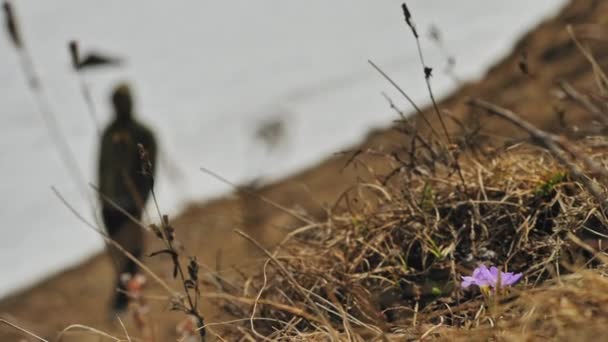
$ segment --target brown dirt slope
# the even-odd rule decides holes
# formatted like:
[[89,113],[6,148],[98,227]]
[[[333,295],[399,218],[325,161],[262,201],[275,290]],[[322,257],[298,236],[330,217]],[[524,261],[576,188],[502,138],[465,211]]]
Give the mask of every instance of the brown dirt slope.
[[[494,118],[476,114],[466,106],[466,100],[472,96],[483,98],[512,109],[542,128],[560,133],[567,133],[565,128],[590,123],[592,118],[575,105],[559,99],[556,95],[556,82],[565,79],[582,88],[593,86],[593,77],[589,64],[570,39],[565,29],[567,24],[599,23],[608,22],[608,4],[602,1],[574,0],[556,17],[542,24],[518,42],[509,56],[488,71],[483,80],[465,85],[440,103],[440,107],[465,122],[481,124],[484,137],[482,142],[494,143],[523,136],[516,129]],[[174,219],[178,239],[182,241],[187,252],[196,255],[201,263],[213,269],[221,267],[221,274],[229,279],[235,275],[234,265],[244,272],[250,272],[260,265],[261,256],[257,249],[233,232],[233,228],[241,228],[267,246],[277,243],[288,229],[303,224],[286,213],[260,201],[233,196],[191,206]],[[119,335],[121,330],[116,319],[108,319],[107,305],[112,289],[112,266],[106,255],[99,255],[74,268],[46,280],[38,285],[0,301],[0,316],[52,340],[60,330],[71,324],[85,324]],[[259,193],[287,207],[296,209],[321,220],[326,212],[341,193],[367,175],[367,169],[356,163],[342,170],[352,155],[347,154],[331,158],[310,169],[284,180],[260,189]],[[175,340],[175,325],[182,315],[168,311],[166,300],[152,300],[151,321],[158,341]],[[352,150],[369,149],[388,151],[405,142],[403,136],[388,128],[371,133],[362,144]],[[169,260],[157,257],[144,260],[156,273],[166,279],[170,279],[171,266]],[[204,301],[202,307],[207,323],[223,321],[227,317],[211,301]],[[600,64],[608,62],[608,44],[595,43],[591,45]],[[19,335],[13,329],[0,325],[0,341],[16,341]],[[532,76],[524,75],[517,67],[525,51]],[[368,155],[364,162],[378,172],[386,166]],[[151,284],[146,292],[151,296],[165,295],[159,286]],[[125,316],[124,321],[128,330],[137,334],[130,317]],[[88,341],[89,337],[81,335],[70,335],[66,340]],[[158,244],[153,236],[148,237],[148,249],[153,250]],[[434,113],[427,109],[425,115],[438,127]],[[458,125],[449,121],[450,130],[459,131]],[[247,210],[246,220],[247,224],[243,225],[242,208]],[[426,130],[419,115],[417,119],[420,129]],[[169,281],[176,289],[178,284]]]

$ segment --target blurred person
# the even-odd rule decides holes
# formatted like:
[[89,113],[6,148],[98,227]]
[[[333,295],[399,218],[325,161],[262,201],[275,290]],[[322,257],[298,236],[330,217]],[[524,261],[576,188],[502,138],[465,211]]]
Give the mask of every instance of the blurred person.
[[[139,221],[152,188],[153,183],[152,178],[154,174],[157,150],[156,140],[152,131],[134,119],[133,102],[130,88],[127,84],[123,83],[114,88],[111,98],[114,110],[114,118],[104,130],[101,137],[101,148],[99,156],[98,173],[99,193],[103,223],[110,238],[118,243],[135,257],[140,259],[143,249],[143,229],[126,214],[127,213]],[[116,292],[112,304],[113,311],[118,312],[125,310],[128,305],[129,301],[125,285],[121,279],[127,275],[134,276],[138,269],[137,265],[116,248],[109,247],[109,252],[115,264],[116,270]],[[151,164],[147,175],[142,166],[138,144],[142,145],[146,151]]]

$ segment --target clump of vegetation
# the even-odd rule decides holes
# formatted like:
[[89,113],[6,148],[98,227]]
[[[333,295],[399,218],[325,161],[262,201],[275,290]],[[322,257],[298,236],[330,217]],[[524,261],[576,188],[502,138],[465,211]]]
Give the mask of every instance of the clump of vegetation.
[[[467,276],[479,265],[497,265],[500,269],[523,273],[524,279],[508,293],[503,293],[498,303],[509,303],[540,286],[549,279],[558,279],[583,265],[598,266],[601,262],[592,241],[603,240],[605,217],[596,198],[580,183],[573,180],[547,151],[521,146],[480,163],[472,162],[463,163],[462,172],[467,192],[454,188],[460,177],[446,167],[437,167],[433,173],[405,171],[385,186],[381,181],[361,183],[342,197],[327,222],[297,230],[281,245],[265,265],[263,273],[248,280],[249,293],[257,293],[256,303],[242,311],[251,313],[251,323],[243,326],[251,336],[261,335],[277,339],[312,334],[326,337],[352,335],[364,339],[390,336],[418,338],[433,325],[463,328],[486,327],[508,317],[516,317],[513,312],[498,314],[503,309],[491,308],[480,291],[461,289],[462,276]],[[430,194],[429,188],[433,189],[433,201],[421,201]],[[590,149],[594,145],[580,145]]]
[[[236,334],[242,338],[278,340],[387,340],[422,339],[428,337],[474,339],[503,338],[507,340],[566,338],[586,326],[584,317],[599,316],[597,323],[606,320],[603,270],[608,260],[602,250],[608,232],[606,222],[606,138],[580,132],[572,140],[541,130],[511,111],[480,99],[470,99],[471,111],[498,116],[528,134],[530,145],[517,144],[481,149],[470,144],[479,132],[458,122],[462,129],[458,134],[450,133],[432,93],[430,82],[433,70],[425,64],[411,12],[403,5],[405,20],[416,40],[429,93],[443,136],[436,131],[422,112],[418,111],[427,129],[416,128],[411,120],[403,119],[396,129],[408,137],[402,149],[385,155],[386,164],[394,166],[388,174],[377,174],[369,167],[370,177],[342,195],[328,213],[326,222],[306,226],[291,232],[269,257],[261,273],[245,280],[247,294],[256,293],[254,302],[241,305],[241,317],[249,317]],[[600,123],[604,121],[605,75],[591,54],[577,39],[572,28],[567,29],[592,66],[598,82],[598,90],[589,96],[582,95],[568,84],[561,84],[566,97],[595,115]],[[479,280],[480,288],[463,289],[462,279],[476,269],[483,269],[496,264],[491,281],[500,283],[502,275],[511,287],[486,286],[485,279]],[[410,98],[372,61],[371,65],[411,102]],[[349,162],[356,163],[364,151],[357,151]]]

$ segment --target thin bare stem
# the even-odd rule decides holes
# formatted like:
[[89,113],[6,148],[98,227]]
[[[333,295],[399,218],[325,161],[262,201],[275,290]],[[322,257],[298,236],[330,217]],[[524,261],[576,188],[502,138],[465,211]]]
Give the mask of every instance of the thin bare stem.
[[30,336],[37,339],[37,340],[45,342],[49,342],[48,340],[44,339],[41,337],[28,330],[17,325],[4,319],[0,318],[0,323],[2,323],[11,327],[21,332],[26,335]]
[[603,125],[608,127],[608,114],[603,111],[589,100],[589,98],[585,96],[576,90],[569,82],[565,81],[560,81],[560,86],[569,98],[582,107],[587,110],[597,118]]
[[6,19],[7,25],[12,36],[16,36],[13,40],[15,44],[15,48],[19,56],[23,73],[28,81],[27,83],[34,97],[37,106],[50,137],[57,149],[59,156],[67,170],[71,175],[73,180],[84,196],[89,201],[94,216],[95,208],[93,200],[88,192],[87,192],[83,174],[78,165],[76,158],[59,127],[58,121],[45,96],[45,91],[41,79],[36,71],[33,60],[22,38],[18,33],[20,31],[17,23],[17,19],[12,10],[10,3],[6,2],[4,7],[11,9],[6,12]]
[[425,113],[421,110],[406,92],[386,73],[376,64],[372,61],[368,59],[368,63],[400,93],[414,108],[419,115],[430,129],[433,135],[438,139],[438,134],[434,128],[426,117]]
[[58,335],[56,339],[57,342],[61,341],[64,335],[65,335],[73,330],[82,330],[99,335],[117,342],[121,342],[123,340],[100,330],[95,328],[80,324],[74,324],[67,327],[61,331]]
[[421,64],[423,68],[424,76],[430,98],[432,102],[434,109],[446,136],[447,142],[451,145],[451,140],[450,135],[448,131],[434,96],[430,82],[430,79],[432,75],[432,68],[428,67],[425,62],[424,56],[422,50],[420,40],[415,26],[413,22],[411,13],[407,7],[405,3],[403,3],[402,7],[407,25],[409,26],[413,35],[415,39],[419,58]]
[[206,168],[202,167],[200,169],[203,173],[207,174],[220,181],[232,187],[236,190],[243,192],[249,195],[253,196],[274,207],[307,224],[315,224],[315,222],[299,214],[295,211],[285,207],[270,199],[264,196],[249,190],[245,189],[239,189],[236,185],[225,178],[214,172]]
[[316,313],[319,318],[320,316],[322,320],[328,327],[332,326],[327,321],[326,317],[319,308],[317,303],[311,300],[309,296],[306,293],[306,292],[289,271],[285,269],[284,265],[277,260],[275,256],[262,246],[254,239],[250,236],[241,230],[236,229],[233,231],[240,235],[249,241],[253,244],[265,254],[269,257],[281,272],[289,281],[292,285],[296,291],[298,291],[301,297],[308,301],[312,310]]
[[94,231],[101,236],[105,241],[111,245],[116,248],[128,258],[135,263],[141,268],[165,289],[172,296],[177,292],[173,289],[165,282],[159,277],[149,268],[125,249],[118,243],[110,238],[103,230],[87,220],[71,205],[55,187],[50,187],[56,196],[76,217],[78,219],[88,227]]
[[95,105],[88,85],[85,80],[83,75],[82,75],[81,71],[75,70],[76,73],[79,80],[82,95],[87,105],[88,111],[91,119],[95,128],[97,134],[100,138],[102,133],[101,126],[97,117]]
[[548,149],[557,160],[569,169],[573,177],[580,181],[601,204],[608,204],[606,196],[597,184],[584,175],[584,172],[575,164],[569,161],[565,155],[564,151],[559,147],[558,140],[561,140],[553,135],[537,128],[513,112],[509,110],[480,99],[472,99],[468,101],[469,105],[481,108],[510,122],[526,132],[531,136],[534,143]]

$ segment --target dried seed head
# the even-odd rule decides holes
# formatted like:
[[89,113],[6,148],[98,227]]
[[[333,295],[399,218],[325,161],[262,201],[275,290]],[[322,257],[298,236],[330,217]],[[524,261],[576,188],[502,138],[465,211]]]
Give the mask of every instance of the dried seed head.
[[408,8],[405,2],[404,4],[403,2],[402,7],[406,22],[409,24],[411,19],[411,13]]
[[94,68],[100,67],[115,66],[120,66],[123,62],[121,59],[113,56],[109,56],[101,53],[92,52],[87,54],[79,59],[79,63],[78,65],[79,69]]
[[141,163],[141,172],[144,177],[148,178],[149,183],[149,187],[152,189],[154,187],[153,166],[148,153],[143,144],[139,143],[138,142],[137,146]]
[[416,28],[414,22],[413,22],[411,13],[408,8],[405,2],[404,4],[403,2],[402,7],[403,13],[407,24],[411,29],[411,30],[417,40],[419,36]]
[[150,224],[150,226],[149,226],[152,231],[157,237],[157,238],[162,239],[162,233],[159,227],[155,224]]
[[198,279],[199,266],[197,262],[196,257],[190,257],[190,260],[188,266],[188,272],[191,280],[192,279],[195,283]]
[[10,38],[17,48],[22,48],[22,42],[20,34],[18,28],[17,23],[12,6],[8,1],[5,1],[3,5],[5,16],[6,28]]
[[169,222],[168,215],[163,215],[162,220],[162,224],[165,235],[165,236],[169,242],[173,242],[174,240],[174,235],[175,229],[171,226]]
[[176,293],[171,296],[171,297],[169,301],[169,310],[174,311],[187,311],[187,307],[184,303],[184,297],[181,293]]
[[73,40],[69,42],[69,47],[72,63],[74,70],[79,70],[80,66],[79,50],[77,41]]
[[151,175],[152,164],[149,157],[148,153],[143,144],[139,143],[137,144],[140,160],[142,163],[142,173],[145,175]]
[[428,79],[432,76],[432,71],[434,70],[430,67],[426,67],[425,65],[424,70],[425,78]]

